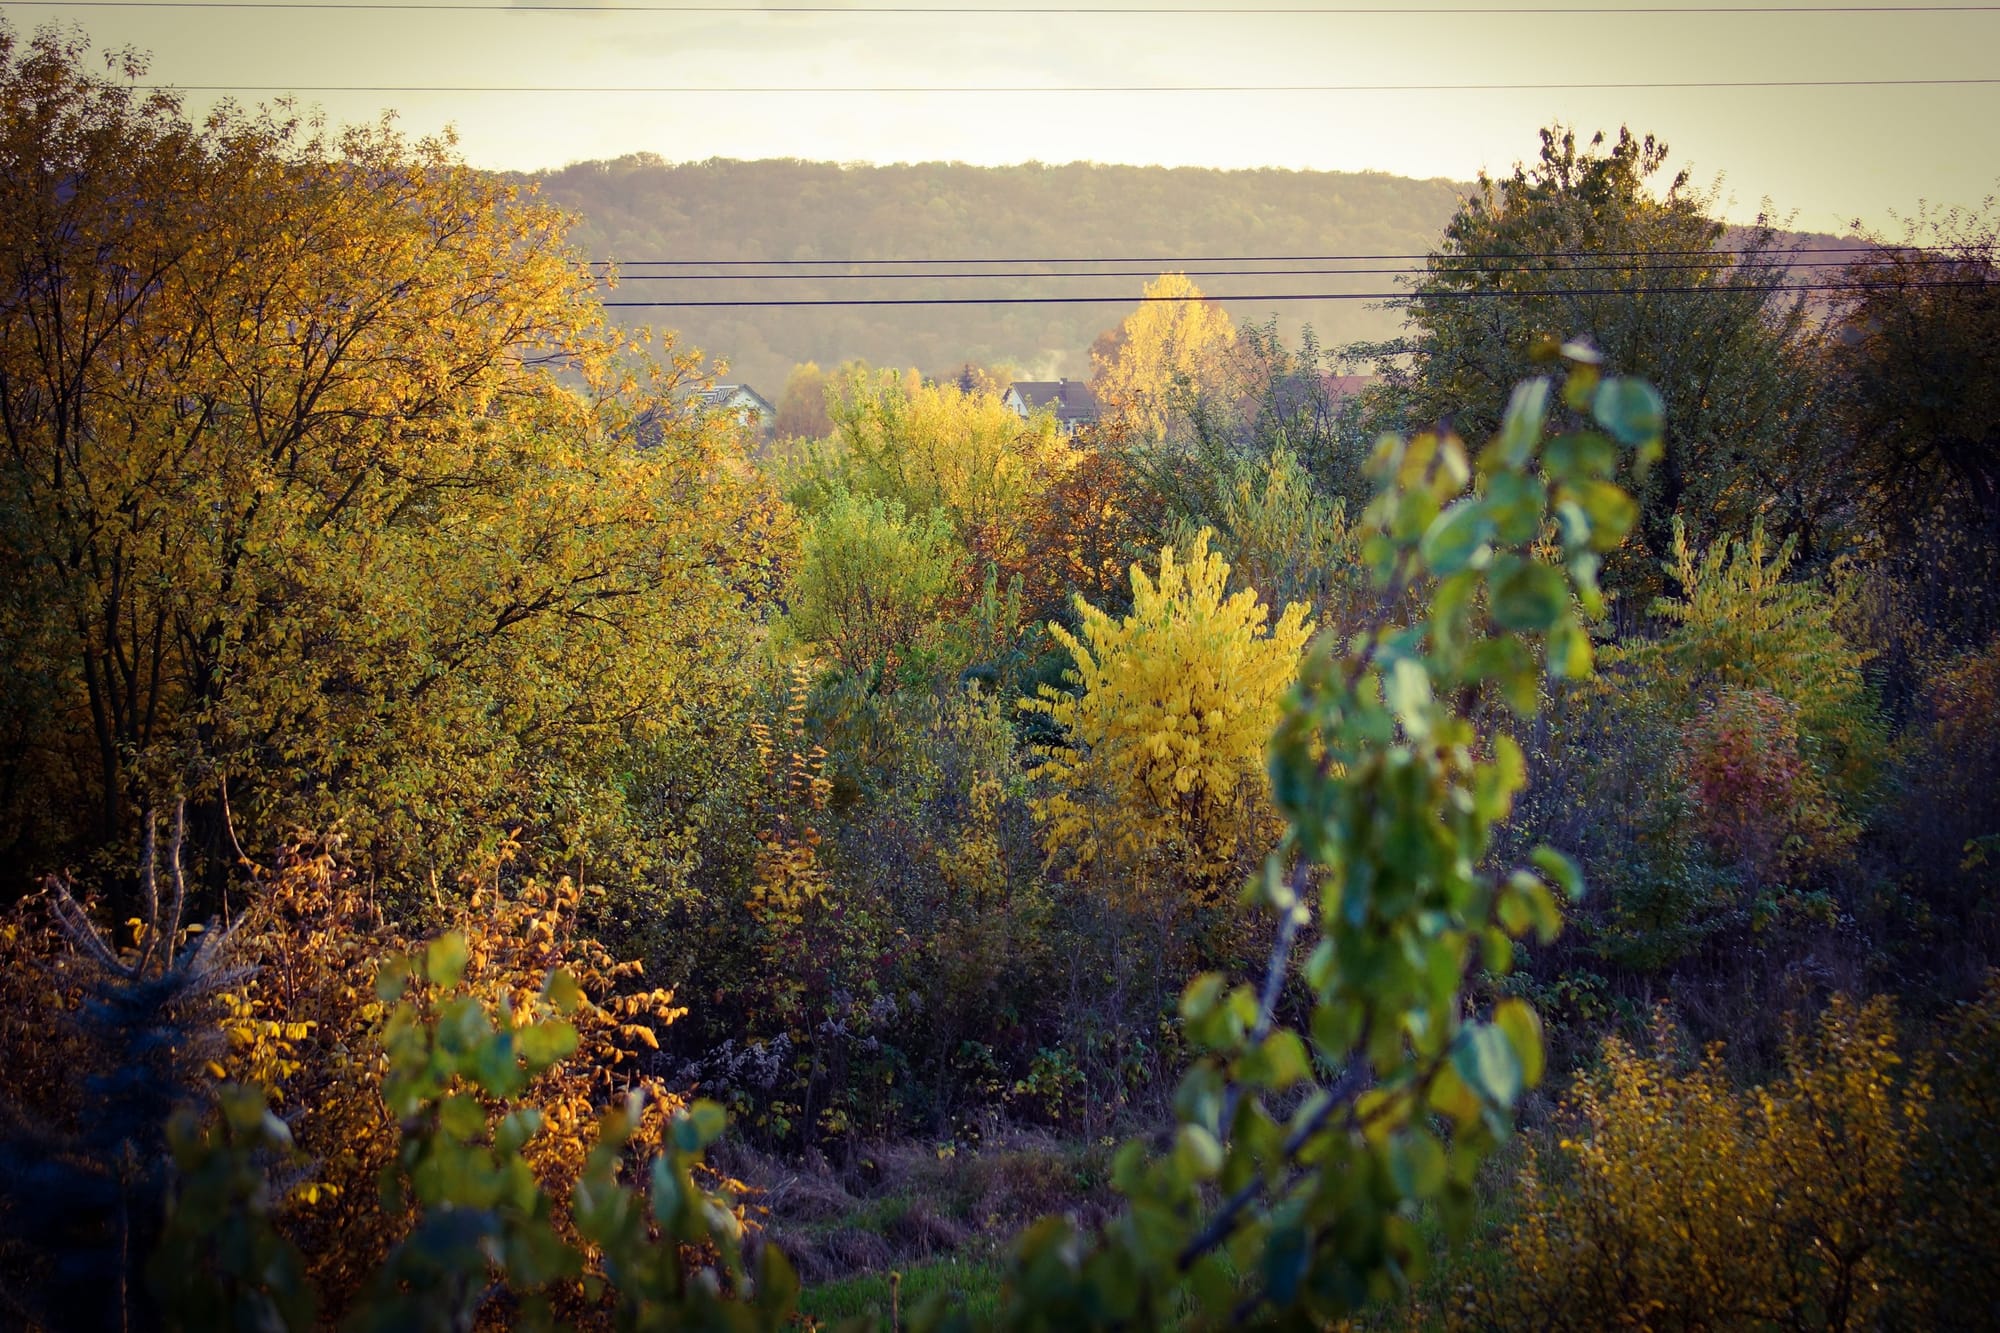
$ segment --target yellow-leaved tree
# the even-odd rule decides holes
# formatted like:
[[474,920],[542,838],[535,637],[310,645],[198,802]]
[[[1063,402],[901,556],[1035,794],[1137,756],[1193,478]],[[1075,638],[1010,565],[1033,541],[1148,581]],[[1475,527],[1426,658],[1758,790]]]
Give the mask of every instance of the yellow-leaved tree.
[[997,564],[1007,575],[1019,572],[1026,550],[1030,505],[1075,465],[1075,451],[1046,411],[1022,420],[988,384],[927,383],[892,372],[855,371],[832,387],[830,409],[837,444],[854,489],[901,503],[913,515],[941,509],[950,517],[961,541],[979,559]]
[[1046,794],[1035,802],[1051,857],[1070,857],[1077,866],[1101,863],[1142,901],[1162,894],[1206,902],[1237,880],[1243,864],[1266,851],[1281,827],[1269,803],[1264,757],[1284,693],[1294,679],[1311,628],[1304,605],[1289,604],[1275,623],[1253,590],[1228,593],[1229,564],[1209,549],[1210,532],[1203,530],[1180,558],[1172,546],[1162,548],[1157,580],[1132,566],[1133,609],[1117,619],[1079,597],[1080,635],[1052,623],[1051,632],[1075,660],[1067,675],[1073,694],[1047,688],[1021,706],[1047,716],[1065,732],[1062,742],[1041,748],[1035,776],[1046,783]]
[[1139,439],[1160,440],[1193,403],[1200,401],[1232,405],[1246,384],[1236,331],[1228,315],[1184,274],[1167,272],[1145,286],[1142,303],[1122,322],[1107,345],[1093,349],[1093,387],[1106,423],[1114,430]]
[[625,819],[633,750],[713,708],[734,677],[746,603],[765,584],[783,510],[765,497],[718,428],[677,407],[701,370],[689,353],[652,360],[607,325],[590,268],[566,241],[567,218],[522,189],[466,167],[448,140],[407,141],[384,125],[335,133],[271,113],[224,109],[197,128],[171,98],[90,73],[83,43],[44,32],[26,44],[0,33],[0,272],[0,577],[18,593],[0,606],[0,632],[35,668],[9,681],[0,729],[0,856],[35,868],[132,840],[146,810],[189,794],[190,854],[211,869],[294,828],[334,826],[403,874],[444,873],[495,827],[528,827],[573,864]]

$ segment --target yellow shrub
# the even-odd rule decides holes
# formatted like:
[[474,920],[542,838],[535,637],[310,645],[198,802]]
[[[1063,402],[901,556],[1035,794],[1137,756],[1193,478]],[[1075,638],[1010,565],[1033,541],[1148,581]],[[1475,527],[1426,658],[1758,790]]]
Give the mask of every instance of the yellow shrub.
[[912,517],[940,510],[948,516],[960,542],[982,562],[993,561],[1012,574],[1021,569],[1030,513],[1038,497],[1075,465],[1077,452],[1046,411],[1023,422],[989,382],[967,390],[954,383],[925,383],[884,372],[852,375],[838,387],[830,405],[838,444],[850,462],[853,487],[862,493],[901,504]]
[[1079,597],[1080,636],[1052,624],[1051,631],[1076,662],[1067,674],[1076,694],[1047,689],[1022,707],[1046,714],[1066,732],[1065,742],[1040,749],[1035,777],[1047,781],[1049,794],[1035,803],[1050,855],[1069,854],[1080,865],[1109,860],[1142,892],[1156,877],[1207,897],[1248,855],[1260,854],[1277,829],[1264,774],[1265,749],[1310,631],[1304,606],[1289,604],[1274,626],[1253,591],[1227,595],[1228,564],[1209,550],[1210,533],[1204,529],[1181,561],[1171,546],[1162,549],[1157,582],[1133,565],[1134,610],[1118,620]]
[[1893,1246],[1906,1223],[1905,1175],[1924,1139],[1930,1092],[1923,1078],[1898,1081],[1892,1006],[1883,998],[1860,1004],[1836,997],[1810,1037],[1788,1042],[1784,1075],[1767,1087],[1736,1090],[1715,1046],[1690,1070],[1677,1067],[1663,1023],[1654,1054],[1607,1039],[1602,1070],[1579,1081],[1568,1109],[1579,1123],[1553,1157],[1532,1153],[1521,1181],[1520,1216],[1501,1243],[1511,1272],[1461,1314],[1469,1325],[1486,1327],[1704,1329],[1762,1326],[1840,1328],[1872,1326],[1885,1307]]
[[755,721],[750,726],[763,779],[762,820],[750,904],[752,913],[769,928],[796,929],[806,910],[822,898],[827,886],[825,870],[817,857],[821,836],[814,820],[825,810],[832,784],[824,773],[826,750],[808,740],[804,719],[811,678],[803,667],[793,668],[778,731],[769,722]]

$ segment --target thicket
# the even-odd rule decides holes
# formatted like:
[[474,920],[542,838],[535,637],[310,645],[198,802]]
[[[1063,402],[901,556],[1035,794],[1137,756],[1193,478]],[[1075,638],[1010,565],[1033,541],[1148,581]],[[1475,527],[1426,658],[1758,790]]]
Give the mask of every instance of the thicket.
[[[0,37],[6,303],[0,303],[0,549],[9,675],[0,720],[8,912],[0,931],[0,1301],[22,1324],[780,1327],[796,1289],[747,1189],[705,1163],[723,1128],[761,1153],[858,1170],[891,1137],[954,1156],[1025,1124],[1106,1149],[1121,1209],[1101,1226],[1047,1220],[1008,1246],[999,1327],[1325,1325],[1426,1288],[1434,1235],[1510,1210],[1487,1246],[1505,1281],[1436,1312],[1486,1324],[1860,1327],[1969,1320],[1989,1306],[1995,865],[2000,865],[2000,648],[1991,589],[1951,582],[1991,553],[1975,437],[1993,413],[1977,348],[1991,305],[1992,225],[1957,218],[1936,267],[1884,245],[1884,281],[1815,327],[1763,248],[1675,284],[1726,283],[1721,295],[1570,299],[1568,269],[1502,264],[1508,255],[1704,248],[1723,236],[1685,186],[1647,192],[1663,148],[1547,135],[1540,161],[1464,202],[1378,391],[1336,402],[1323,349],[1234,324],[1179,275],[1095,348],[1104,420],[1075,434],[1008,410],[992,381],[845,368],[791,421],[818,432],[755,456],[736,423],[698,408],[699,360],[611,332],[563,216],[429,144],[236,112],[195,128],[169,100],[87,72],[80,45]],[[1914,318],[1965,364],[1908,397],[1917,364]],[[1518,1180],[1498,1151],[1526,1118],[1531,1146]],[[941,1304],[912,1326],[969,1325]]]

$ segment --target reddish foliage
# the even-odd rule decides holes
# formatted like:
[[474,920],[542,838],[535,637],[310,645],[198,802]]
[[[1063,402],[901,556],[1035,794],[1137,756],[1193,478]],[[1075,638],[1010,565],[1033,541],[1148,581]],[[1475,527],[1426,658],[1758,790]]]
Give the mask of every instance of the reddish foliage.
[[1698,801],[1703,833],[1717,852],[1758,880],[1778,879],[1805,864],[1824,860],[1851,842],[1856,831],[1846,824],[1823,778],[1802,749],[1796,709],[1771,690],[1727,689],[1701,711],[1684,741],[1683,763]]

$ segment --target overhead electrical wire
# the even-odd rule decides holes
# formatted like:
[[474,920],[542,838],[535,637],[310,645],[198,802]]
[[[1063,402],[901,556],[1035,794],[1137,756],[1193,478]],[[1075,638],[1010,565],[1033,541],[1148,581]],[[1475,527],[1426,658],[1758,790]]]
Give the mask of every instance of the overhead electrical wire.
[[[1709,263],[1574,265],[1554,268],[1445,266],[1437,267],[1365,268],[1165,269],[1075,270],[1035,273],[1008,273],[952,271],[881,273],[848,272],[716,273],[638,273],[618,275],[621,282],[840,281],[953,280],[1005,278],[1014,279],[1092,279],[1153,278],[1166,271],[1188,277],[1241,278],[1288,276],[1433,276],[1468,277],[1524,275],[1545,277],[1581,273],[1699,272],[1718,266]],[[1805,270],[1839,270],[1851,267],[1854,260],[1773,262],[1764,267],[1777,276]],[[1901,261],[1922,266],[1953,264],[1950,258],[1920,258]]]
[[[808,259],[599,259],[587,261],[593,265],[708,267],[787,267],[821,265],[859,266],[1119,264],[1151,265],[1155,273],[1164,269],[1187,271],[1178,266],[1197,264],[1382,262],[1399,260],[1425,263],[1433,258],[1431,252],[1391,254],[1302,254],[1252,255],[1011,257]],[[1511,263],[1531,260],[1689,257],[1715,259],[1755,257],[1771,252],[1713,248],[1686,249],[1523,251],[1512,255],[1465,259],[1464,263]],[[1815,247],[1802,253],[1810,255],[1845,254],[1871,254],[1885,248],[1871,242]],[[1029,276],[994,272],[995,277]]]
[[212,10],[335,10],[433,12],[506,12],[788,15],[981,15],[1174,16],[1448,16],[1452,17],[1581,15],[1611,17],[1635,16],[1960,14],[2000,13],[2000,5],[1922,5],[1864,4],[1652,5],[1632,7],[1605,5],[1483,7],[1474,5],[1420,6],[1128,6],[862,5],[710,5],[543,3],[396,3],[392,0],[205,0],[9,0],[17,7]]
[[1957,78],[1637,81],[1525,83],[1423,83],[1243,85],[480,85],[327,85],[134,83],[130,86],[143,91],[268,94],[447,94],[632,96],[637,95],[866,95],[1235,94],[1309,94],[1773,89],[1980,86],[2000,85],[2000,77]]
[[[1321,293],[1286,292],[1217,296],[1013,296],[862,298],[773,298],[673,300],[605,300],[605,308],[784,308],[900,306],[960,306],[1183,303],[1188,301],[1273,302],[1380,300],[1439,299],[1449,300],[1508,299],[1589,296],[1718,295],[1742,292],[1786,296],[1817,293],[1848,293],[1896,287],[1892,283],[1856,282],[1775,286],[1734,284],[1704,286],[1567,288],[1525,293],[1498,289],[1452,290],[1414,294],[1408,291]],[[1935,287],[1988,287],[1993,284],[1980,280],[1948,280],[1925,285]]]

